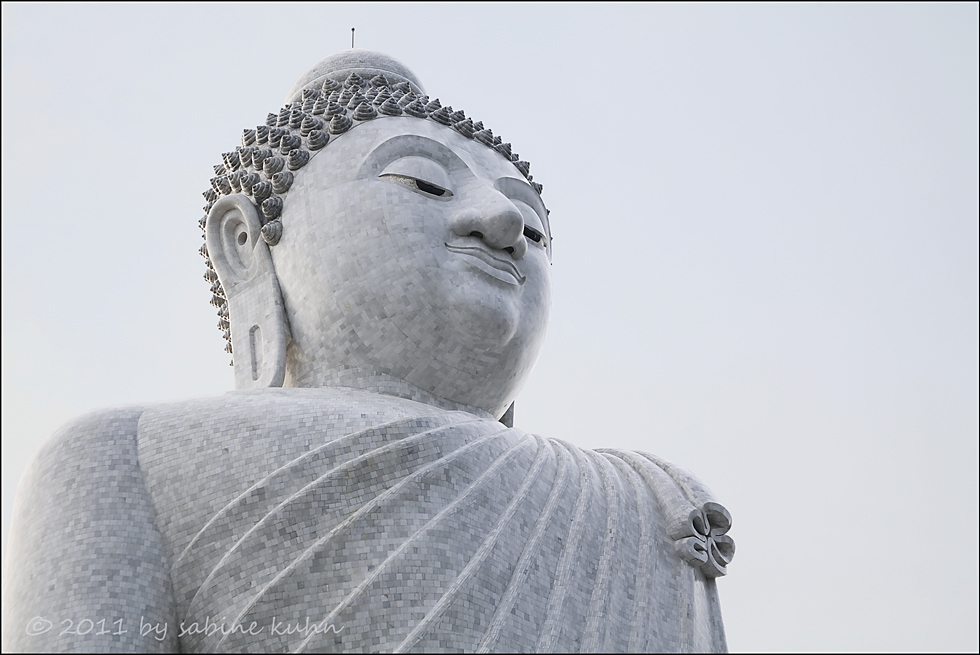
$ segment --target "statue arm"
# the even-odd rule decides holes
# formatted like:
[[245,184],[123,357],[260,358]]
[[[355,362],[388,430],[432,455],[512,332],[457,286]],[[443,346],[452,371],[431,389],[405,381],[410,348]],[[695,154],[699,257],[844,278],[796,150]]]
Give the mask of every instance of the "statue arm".
[[97,412],[68,423],[47,441],[28,466],[18,486],[9,535],[3,581],[3,652],[178,652],[176,612],[170,575],[161,534],[137,458],[137,429],[141,408],[122,408]]

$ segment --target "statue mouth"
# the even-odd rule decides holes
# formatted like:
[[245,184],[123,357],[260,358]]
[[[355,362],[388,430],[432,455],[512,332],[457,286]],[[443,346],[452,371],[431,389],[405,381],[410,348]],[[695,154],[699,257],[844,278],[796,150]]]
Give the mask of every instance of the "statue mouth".
[[465,256],[468,263],[495,278],[506,283],[519,286],[524,284],[526,277],[521,274],[513,262],[494,255],[485,248],[475,245],[453,245],[444,243],[451,252]]

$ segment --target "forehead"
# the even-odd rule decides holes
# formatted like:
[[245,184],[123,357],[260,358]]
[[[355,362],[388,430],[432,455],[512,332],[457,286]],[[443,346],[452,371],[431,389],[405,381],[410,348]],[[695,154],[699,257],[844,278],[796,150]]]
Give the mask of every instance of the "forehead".
[[476,141],[466,138],[455,130],[432,121],[408,117],[381,117],[359,125],[339,137],[333,137],[328,145],[313,158],[308,166],[320,173],[336,175],[338,182],[355,178],[375,176],[381,173],[388,164],[403,156],[421,156],[435,161],[451,172],[464,172],[492,182],[512,177],[507,183],[522,185],[533,191],[518,169],[503,155]]

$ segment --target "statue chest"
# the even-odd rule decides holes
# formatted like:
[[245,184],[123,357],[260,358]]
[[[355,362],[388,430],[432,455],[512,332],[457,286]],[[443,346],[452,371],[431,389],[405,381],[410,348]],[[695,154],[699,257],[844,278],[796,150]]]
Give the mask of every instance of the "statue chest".
[[[205,418],[174,445],[173,424],[152,415],[140,428],[140,459],[169,553],[183,651],[289,650],[407,649],[525,650],[529,643],[542,650],[642,650],[667,646],[674,636],[715,645],[712,600],[713,584],[677,557],[657,498],[635,475],[606,457],[457,411],[403,416],[371,416],[352,422],[339,417],[300,415],[289,420],[264,410],[216,434]],[[660,628],[650,623],[652,615],[674,617]]]

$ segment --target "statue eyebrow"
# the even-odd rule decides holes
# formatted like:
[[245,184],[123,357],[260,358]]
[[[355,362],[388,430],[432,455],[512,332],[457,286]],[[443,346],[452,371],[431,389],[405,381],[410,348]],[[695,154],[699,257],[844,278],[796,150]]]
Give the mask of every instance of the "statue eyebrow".
[[402,134],[390,138],[377,145],[365,158],[360,174],[376,175],[389,164],[403,157],[416,156],[426,158],[442,166],[449,171],[468,169],[467,165],[458,155],[445,145],[431,138],[413,134]]
[[[495,186],[499,191],[504,192],[508,189],[518,189],[522,190],[516,195],[527,195],[528,198],[533,198],[534,191],[530,184],[516,177],[506,175],[495,179]],[[525,200],[530,206],[531,202]]]
[[547,210],[543,205],[538,195],[530,184],[519,178],[510,176],[503,176],[494,181],[495,188],[503,194],[523,202],[530,206],[539,216],[543,224],[550,233],[550,226],[548,218]]

